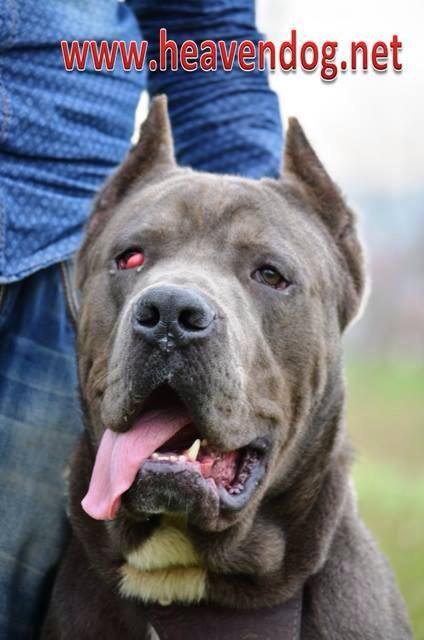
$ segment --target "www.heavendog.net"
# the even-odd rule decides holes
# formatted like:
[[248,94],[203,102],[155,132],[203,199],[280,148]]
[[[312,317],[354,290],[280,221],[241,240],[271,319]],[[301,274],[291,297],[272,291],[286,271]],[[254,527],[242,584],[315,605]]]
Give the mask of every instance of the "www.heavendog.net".
[[403,44],[395,33],[388,42],[382,40],[370,43],[360,40],[351,42],[344,60],[336,61],[339,50],[339,42],[335,40],[327,40],[319,44],[311,40],[299,41],[297,30],[293,29],[289,38],[277,44],[269,40],[234,40],[228,41],[207,39],[198,43],[193,40],[186,40],[180,43],[168,38],[166,28],[159,30],[159,37],[154,46],[146,40],[136,41],[126,41],[118,40],[98,42],[94,40],[74,41],[61,41],[61,47],[64,65],[67,71],[83,71],[89,68],[99,71],[112,71],[118,63],[126,71],[141,71],[147,68],[151,71],[182,70],[189,72],[200,70],[207,72],[220,70],[231,72],[236,64],[244,72],[263,71],[267,68],[272,71],[293,72],[299,69],[305,72],[312,72],[319,70],[321,79],[325,81],[334,81],[340,72],[353,71],[365,71],[385,72],[391,69],[398,72],[402,70],[402,64],[399,59]]

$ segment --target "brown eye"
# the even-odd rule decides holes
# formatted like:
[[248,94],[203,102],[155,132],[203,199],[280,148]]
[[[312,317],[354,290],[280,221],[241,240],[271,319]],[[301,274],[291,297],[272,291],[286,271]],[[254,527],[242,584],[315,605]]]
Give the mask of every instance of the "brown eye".
[[290,285],[289,281],[285,279],[277,269],[269,265],[265,265],[257,270],[253,273],[253,278],[257,281],[273,288],[281,290],[286,288]]
[[144,253],[139,249],[132,248],[124,252],[117,257],[116,262],[117,268],[120,270],[132,269],[143,266],[144,262]]

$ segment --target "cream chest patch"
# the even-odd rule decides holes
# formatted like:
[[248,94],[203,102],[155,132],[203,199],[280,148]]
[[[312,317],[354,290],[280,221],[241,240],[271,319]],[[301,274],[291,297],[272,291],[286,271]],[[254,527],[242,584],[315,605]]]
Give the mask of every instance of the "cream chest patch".
[[157,602],[163,605],[167,605],[173,602],[189,603],[198,602],[204,598],[206,590],[206,570],[202,567],[197,553],[186,534],[183,521],[164,515],[162,523],[152,536],[137,549],[128,554],[126,562],[121,569],[120,591],[123,596],[140,599],[146,602]]

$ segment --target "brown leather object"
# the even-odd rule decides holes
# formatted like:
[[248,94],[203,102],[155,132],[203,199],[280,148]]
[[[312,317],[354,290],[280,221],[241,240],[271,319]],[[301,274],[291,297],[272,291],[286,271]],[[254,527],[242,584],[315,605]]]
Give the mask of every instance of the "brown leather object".
[[146,612],[150,622],[161,640],[300,640],[302,604],[302,594],[300,593],[288,601],[278,606],[253,610],[233,610],[211,605],[181,606],[174,605],[166,606],[155,605],[146,607]]

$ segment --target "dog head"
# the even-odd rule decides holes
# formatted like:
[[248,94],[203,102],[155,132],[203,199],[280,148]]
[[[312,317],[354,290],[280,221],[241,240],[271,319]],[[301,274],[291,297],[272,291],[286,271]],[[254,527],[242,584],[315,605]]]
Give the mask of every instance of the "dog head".
[[297,120],[291,120],[286,142],[285,166],[281,179],[259,181],[201,173],[176,165],[165,99],[156,99],[142,128],[140,140],[98,196],[78,262],[81,307],[78,332],[80,381],[92,441],[99,450],[86,509],[99,519],[119,517],[141,520],[166,512],[185,513],[193,526],[205,532],[218,532],[253,519],[266,498],[288,484],[306,457],[317,454],[313,444],[322,441],[329,418],[341,410],[343,391],[340,358],[342,332],[358,310],[363,288],[362,256],[352,214],[310,146]]

